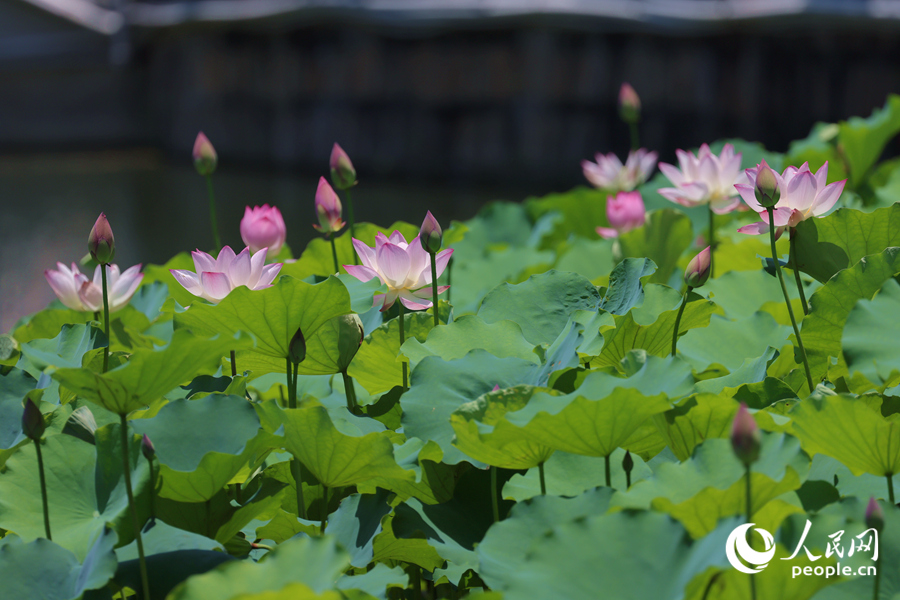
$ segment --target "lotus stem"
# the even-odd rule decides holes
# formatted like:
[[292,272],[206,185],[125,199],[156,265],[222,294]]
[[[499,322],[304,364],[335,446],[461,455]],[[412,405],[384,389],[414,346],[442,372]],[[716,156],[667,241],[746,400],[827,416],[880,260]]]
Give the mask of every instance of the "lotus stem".
[[[295,483],[296,498],[298,506],[298,516],[305,520],[307,517],[305,504],[302,487],[302,476],[301,465],[295,456],[290,463],[290,470]],[[297,408],[297,381],[298,365],[293,365],[290,358],[286,358],[286,372],[288,392],[288,408],[293,409]]]
[[795,228],[791,226],[789,235],[790,245],[790,256],[793,260],[793,271],[797,288],[800,296],[804,315],[809,315],[809,307],[806,299],[803,285],[801,279],[799,269],[796,263],[796,253]]
[[[746,473],[746,517],[747,523],[752,523],[752,505],[751,482],[751,466],[748,464],[745,469]],[[754,575],[749,573],[750,580],[751,600],[756,600],[756,587]]]
[[804,367],[809,387],[810,394],[815,389],[804,345],[803,344],[798,326],[795,318],[777,253],[775,242],[774,212],[772,207],[767,207],[767,211],[770,225],[769,229],[771,250],[774,265],[781,287],[800,352]]
[[210,219],[214,240],[215,247],[217,253],[221,250],[222,246],[217,223],[216,206],[214,193],[211,174],[207,174],[206,178],[209,202]]
[[325,531],[328,514],[328,487],[323,484],[323,500],[321,516],[320,534],[324,535]]
[[334,265],[335,273],[340,273],[340,268],[336,250],[335,237],[333,233],[326,236],[329,238],[331,247]]
[[151,521],[155,521],[156,517],[155,497],[156,495],[156,474],[154,473],[153,462],[152,458],[147,458],[150,476],[150,511]]
[[892,476],[894,475],[890,473],[886,475],[888,491],[888,498],[891,505],[896,505],[894,491]]
[[440,325],[439,318],[438,287],[436,267],[436,253],[429,253],[430,257],[432,281],[433,312],[434,322],[434,327],[436,328]]
[[126,489],[129,506],[132,517],[136,543],[138,551],[139,563],[143,594],[142,598],[151,598],[149,588],[149,581],[141,533],[141,527],[139,522],[132,488],[130,462],[129,459],[129,441],[127,415],[123,413],[118,416],[120,416],[121,439],[122,445],[123,469]]
[[681,305],[677,314],[673,332],[671,355],[674,356],[676,355],[679,330],[680,326],[680,322],[688,300],[688,298],[693,289],[691,286],[687,286]]
[[353,380],[349,375],[346,369],[341,372],[344,384],[346,398],[348,409],[352,414],[359,414],[359,407],[355,391],[355,386]]
[[541,495],[546,495],[546,484],[545,477],[544,462],[540,462],[538,466],[539,470],[539,477],[540,483]]
[[[404,306],[402,302],[398,298],[399,314],[399,335],[401,348],[405,341]],[[402,360],[402,379],[403,391],[408,391],[408,381],[407,362]]]
[[291,460],[290,467],[291,473],[294,479],[296,488],[296,499],[298,506],[298,516],[302,519],[307,520],[307,515],[305,501],[302,488],[302,469],[299,461],[296,457]]
[[41,490],[42,497],[43,513],[46,539],[53,541],[52,540],[50,525],[49,514],[48,496],[41,447],[41,440],[39,439],[34,441],[36,450]]
[[607,455],[603,458],[605,458],[605,481],[606,487],[611,487],[611,455]]
[[497,467],[493,466],[490,466],[491,486],[491,493],[493,517],[493,522],[495,523],[499,522],[499,510],[497,492],[498,494],[497,485]]
[[875,567],[876,571],[874,576],[873,589],[873,600],[879,600],[880,585],[882,556],[879,554]]
[[107,340],[107,344],[104,349],[102,373],[106,373],[108,369],[110,339],[109,316],[108,284],[107,273],[107,265],[101,263],[102,287],[102,293],[104,313],[104,329]]
[[450,298],[452,289],[451,281],[452,277],[452,268],[454,260],[452,255],[448,261],[446,271],[447,281],[447,285],[450,286],[447,292],[446,300],[449,304],[451,302]]
[[237,376],[236,358],[235,351],[231,349],[230,354],[231,370],[232,376],[233,378]]
[[631,150],[636,151],[640,148],[639,137],[638,123],[632,119],[629,123],[630,134],[631,144]]
[[710,278],[714,278],[714,257],[716,245],[715,240],[715,222],[714,218],[715,214],[709,204],[708,207],[708,213],[709,217],[708,230],[708,244],[710,248]]
[[[350,188],[345,189],[348,218],[349,230],[351,235],[351,239],[355,237],[355,223],[352,199],[351,198],[351,192]],[[354,264],[359,264],[359,259],[356,253],[354,251],[353,256]]]

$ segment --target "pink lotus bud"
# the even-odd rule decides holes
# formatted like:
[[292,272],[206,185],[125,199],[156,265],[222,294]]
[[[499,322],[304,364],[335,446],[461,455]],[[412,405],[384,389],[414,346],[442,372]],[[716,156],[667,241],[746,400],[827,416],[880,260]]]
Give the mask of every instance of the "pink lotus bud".
[[640,119],[641,103],[638,95],[632,86],[625,81],[620,88],[619,97],[619,109],[621,118],[628,123],[636,122]]
[[870,497],[865,514],[865,522],[867,527],[880,532],[884,527],[884,514],[881,507],[874,497]]
[[22,420],[22,429],[26,437],[36,442],[40,440],[45,430],[45,425],[43,416],[37,405],[33,402],[31,398],[26,398]]
[[500,389],[499,383],[498,385],[497,383],[491,391],[493,392],[497,391],[501,390]]
[[95,223],[89,235],[88,246],[92,258],[99,264],[104,265],[111,263],[115,255],[115,243],[114,236],[108,221],[104,213],[101,213]]
[[344,227],[345,223],[341,220],[342,210],[342,205],[337,195],[324,177],[320,177],[315,199],[315,203],[317,214],[319,221],[319,225],[312,225],[319,231],[325,233],[335,233]]
[[749,466],[758,460],[761,446],[761,434],[753,416],[749,413],[746,403],[742,402],[733,422],[731,437],[732,445],[736,456],[745,466]]
[[288,351],[288,357],[291,362],[296,365],[304,361],[306,356],[307,350],[305,339],[302,330],[298,328],[298,329],[290,341]]
[[144,457],[148,460],[152,460],[155,455],[155,448],[152,443],[149,437],[145,434],[143,434],[141,444],[141,450]]
[[286,227],[282,215],[277,207],[265,204],[261,207],[255,206],[252,210],[249,206],[245,207],[245,213],[240,225],[240,231],[242,239],[251,252],[255,253],[263,248],[268,248],[268,256],[276,257],[284,244],[286,236]]
[[337,189],[345,190],[357,184],[356,171],[347,153],[336,143],[333,147],[329,162],[332,182]]
[[755,197],[761,206],[765,208],[774,207],[780,198],[780,192],[777,180],[774,173],[763,160],[757,172],[755,190],[754,188]]
[[606,239],[616,237],[633,229],[643,226],[646,220],[646,211],[640,192],[636,191],[617,193],[615,197],[607,196],[606,215],[612,228],[597,227],[597,234]]
[[685,271],[684,278],[685,284],[691,288],[698,288],[704,285],[707,281],[710,275],[711,259],[711,248],[708,246],[695,256],[689,263]]
[[195,167],[198,173],[203,176],[207,176],[212,175],[216,168],[217,164],[217,154],[211,143],[202,131],[197,135],[193,149],[193,158]]
[[435,254],[441,249],[442,241],[442,230],[437,220],[433,217],[432,213],[428,211],[420,229],[419,239],[424,250],[431,254]]

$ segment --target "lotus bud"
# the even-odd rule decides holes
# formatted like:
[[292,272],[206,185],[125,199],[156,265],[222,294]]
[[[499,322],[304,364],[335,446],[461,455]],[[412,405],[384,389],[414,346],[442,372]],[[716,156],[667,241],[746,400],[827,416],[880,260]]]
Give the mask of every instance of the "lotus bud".
[[433,217],[432,213],[428,211],[421,227],[419,237],[422,246],[425,251],[431,254],[435,254],[441,249],[442,243],[442,230],[437,220]]
[[337,195],[324,177],[320,177],[315,199],[315,204],[319,225],[313,225],[314,228],[324,233],[335,233],[341,229],[346,224],[341,220],[342,212],[342,206],[340,200]]
[[755,190],[755,196],[760,205],[766,208],[774,207],[780,199],[780,193],[777,180],[774,173],[770,167],[763,161],[760,165],[757,172]]
[[641,103],[638,95],[634,89],[629,83],[625,82],[621,86],[619,94],[619,107],[620,117],[627,123],[635,123],[640,120]]
[[626,474],[630,474],[634,467],[634,462],[629,450],[628,452],[627,450],[622,462],[622,467]]
[[758,427],[753,417],[748,411],[746,403],[742,402],[733,422],[731,437],[732,446],[736,456],[744,465],[748,467],[758,460],[761,446],[761,435]]
[[193,158],[195,167],[198,173],[203,176],[208,176],[213,174],[217,166],[217,155],[215,150],[211,143],[203,132],[199,132],[196,138],[193,149]]
[[114,236],[108,221],[104,213],[101,213],[95,223],[89,235],[88,246],[92,258],[98,263],[102,265],[110,264],[113,260],[115,255],[115,243]]
[[711,250],[709,246],[694,257],[689,263],[685,271],[684,278],[685,284],[691,288],[697,288],[703,286],[707,281],[710,275],[711,257]]
[[36,442],[40,440],[45,430],[45,425],[43,416],[37,405],[33,402],[31,398],[27,398],[25,402],[24,410],[22,418],[22,429],[26,437]]
[[141,450],[143,455],[148,461],[153,459],[155,455],[155,448],[150,439],[146,434],[143,434],[141,444]]
[[865,514],[865,520],[866,526],[879,532],[883,530],[884,526],[884,514],[881,507],[874,497],[870,497]]
[[364,338],[364,330],[363,325],[358,315],[354,314],[336,316],[334,319],[336,323],[338,332],[338,352],[337,366],[340,372],[346,371],[359,349]]
[[356,171],[347,153],[336,143],[333,147],[329,162],[332,182],[337,189],[345,190],[357,184]]
[[240,232],[242,240],[250,249],[251,253],[255,253],[264,248],[268,248],[268,256],[273,257],[278,255],[286,239],[286,227],[281,213],[277,207],[264,204],[263,206],[245,207],[245,214],[240,224]]
[[305,359],[307,350],[305,338],[301,329],[298,329],[289,343],[288,353],[288,357],[293,364],[299,364]]

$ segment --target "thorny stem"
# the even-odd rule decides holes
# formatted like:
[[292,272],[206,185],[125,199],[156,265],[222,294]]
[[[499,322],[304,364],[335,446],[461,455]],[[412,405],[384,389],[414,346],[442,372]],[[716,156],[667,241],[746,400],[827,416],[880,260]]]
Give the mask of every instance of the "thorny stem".
[[209,201],[210,220],[217,254],[221,250],[222,246],[217,223],[216,206],[211,174],[206,176]]
[[689,296],[693,288],[687,285],[687,289],[684,295],[682,303],[677,314],[673,332],[671,355],[675,356],[677,349],[677,344],[680,322]]
[[48,497],[42,455],[41,444],[41,440],[35,440],[35,442],[41,490],[42,495],[43,513],[46,539],[51,540],[52,542],[49,515]]
[[793,271],[797,288],[799,293],[804,313],[804,315],[809,315],[809,309],[801,279],[799,270],[796,263],[797,257],[796,253],[795,228],[791,226],[790,231],[790,255],[793,260]]
[[139,563],[143,594],[142,598],[150,598],[149,585],[149,581],[141,533],[141,528],[138,519],[137,511],[134,499],[131,480],[131,473],[129,457],[129,451],[128,426],[126,414],[122,413],[120,417],[123,467],[126,491],[133,522],[136,543],[138,551]]
[[774,265],[781,287],[800,352],[804,366],[809,388],[811,394],[815,389],[805,349],[793,311],[776,250],[775,239],[776,228],[774,225],[773,207],[767,207],[770,226],[769,228],[771,249]]
[[107,340],[107,344],[104,350],[102,373],[106,373],[108,369],[110,337],[109,322],[108,280],[107,277],[107,265],[101,263],[102,285],[102,292],[104,312],[104,329]]

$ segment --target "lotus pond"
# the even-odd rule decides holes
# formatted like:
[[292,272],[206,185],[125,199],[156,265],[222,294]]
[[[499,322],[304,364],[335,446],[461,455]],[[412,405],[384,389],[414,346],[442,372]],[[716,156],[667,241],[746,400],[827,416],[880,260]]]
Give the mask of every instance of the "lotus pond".
[[[867,117],[816,126],[782,154],[745,140],[723,140],[678,156],[678,165],[659,164],[655,153],[638,148],[639,99],[623,89],[622,117],[632,128],[634,152],[625,163],[609,154],[583,164],[590,186],[517,202],[490,203],[469,221],[440,224],[429,213],[385,226],[354,221],[351,202],[366,202],[365,181],[339,146],[309,208],[310,223],[286,223],[275,207],[248,207],[240,228],[246,248],[185,249],[163,265],[115,265],[115,215],[101,215],[89,237],[90,260],[68,255],[43,275],[60,299],[18,323],[0,342],[0,598],[148,598],[175,600],[377,599],[844,600],[900,598],[900,357],[900,159],[881,160],[884,148],[900,131],[900,95]],[[215,150],[202,135],[195,148],[199,203],[209,203],[215,238]],[[292,228],[310,227],[316,214],[321,236],[302,249],[288,247]]]

